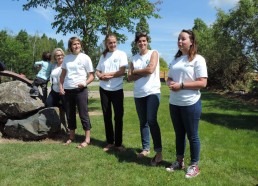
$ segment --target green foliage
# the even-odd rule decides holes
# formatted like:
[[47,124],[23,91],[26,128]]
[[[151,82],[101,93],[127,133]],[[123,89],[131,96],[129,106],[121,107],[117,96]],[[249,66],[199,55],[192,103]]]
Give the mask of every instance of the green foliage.
[[[148,35],[148,37],[150,32],[149,27],[149,26],[145,17],[144,17],[140,19],[139,23],[137,23],[136,28],[136,33],[139,32],[146,32]],[[139,50],[136,43],[133,41],[132,40],[131,46],[132,48],[131,49],[132,55],[134,55],[138,53],[139,51]],[[148,40],[149,46],[148,44],[148,49],[151,49],[150,45],[151,41],[151,38],[149,37],[149,41]]]
[[163,1],[157,0],[156,2],[152,3],[147,0],[122,1],[112,0],[92,0],[86,1],[76,0],[72,1],[62,0],[47,0],[49,1],[41,0],[30,0],[25,4],[23,6],[24,10],[28,10],[31,8],[43,7],[44,8],[50,7],[58,14],[54,16],[54,21],[52,24],[53,28],[56,28],[58,33],[62,32],[65,36],[68,33],[74,33],[83,38],[83,48],[85,52],[91,56],[91,54],[97,45],[98,38],[98,34],[106,35],[107,33],[114,32],[118,37],[118,41],[123,42],[127,39],[125,35],[119,33],[119,29],[126,29],[130,32],[134,31],[135,20],[145,17],[149,18],[152,17],[158,18],[159,16],[157,13],[158,9],[155,7]]
[[165,62],[164,58],[160,57],[159,59],[160,65],[161,68],[168,69],[168,65],[166,61]]
[[0,31],[0,32],[0,51],[1,55],[0,60],[5,63],[7,70],[13,71],[13,72],[25,74],[27,78],[32,79],[35,77],[36,73],[33,66],[35,61],[39,61],[42,57],[42,53],[45,51],[51,51],[57,47],[64,49],[63,42],[62,40],[57,43],[57,39],[49,38],[44,34],[40,37],[36,35],[31,37],[25,30],[21,30],[16,36],[10,34],[5,30]]
[[257,0],[240,0],[238,4],[235,8],[230,10],[228,14],[218,9],[217,19],[211,27],[207,27],[203,21],[199,19],[196,19],[193,29],[195,32],[198,40],[199,48],[199,53],[203,55],[206,59],[208,68],[208,85],[214,87],[231,90],[243,90],[247,91],[252,81],[252,77],[249,72],[253,72],[258,66],[258,57],[257,53],[258,49],[258,36],[257,32],[258,18]]

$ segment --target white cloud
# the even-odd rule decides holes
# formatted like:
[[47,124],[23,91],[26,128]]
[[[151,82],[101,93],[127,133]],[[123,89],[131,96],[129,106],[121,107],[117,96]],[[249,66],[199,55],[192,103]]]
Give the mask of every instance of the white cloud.
[[228,7],[232,7],[236,5],[239,1],[240,0],[209,0],[209,4],[212,6],[219,8]]
[[33,9],[33,11],[42,16],[45,20],[49,21],[53,21],[53,16],[54,18],[53,11],[51,8],[44,9],[46,8],[38,7],[37,9]]

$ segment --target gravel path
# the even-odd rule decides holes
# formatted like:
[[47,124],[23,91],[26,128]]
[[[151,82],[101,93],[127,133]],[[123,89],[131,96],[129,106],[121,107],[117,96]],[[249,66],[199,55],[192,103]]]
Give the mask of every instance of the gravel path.
[[[89,94],[89,98],[100,98],[99,91],[91,91],[90,89]],[[124,91],[124,97],[133,97],[133,91]]]
[[[90,88],[89,88],[90,92],[89,90],[89,98],[100,98],[99,91],[97,90],[91,91]],[[133,97],[133,91],[124,91],[124,97]],[[99,84],[100,83],[95,81],[91,83],[87,86],[91,87],[89,86],[98,86]],[[49,86],[48,89],[48,93],[49,93],[51,88]],[[41,88],[38,89],[41,91]]]
[[[100,98],[99,91],[94,91],[96,90],[92,91],[91,92],[90,88],[88,89],[90,90],[89,93],[89,98]],[[124,97],[133,97],[133,91],[124,91]],[[91,83],[87,86],[91,87],[89,86],[98,86],[99,84],[99,82],[95,81]]]

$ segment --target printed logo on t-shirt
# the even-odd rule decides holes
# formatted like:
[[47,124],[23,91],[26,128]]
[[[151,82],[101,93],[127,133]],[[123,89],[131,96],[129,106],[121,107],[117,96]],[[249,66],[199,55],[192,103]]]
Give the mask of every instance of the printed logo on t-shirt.
[[147,66],[150,62],[150,60],[146,60],[146,64]]
[[83,64],[80,60],[78,63],[78,69],[83,70],[84,68]]
[[118,59],[114,59],[113,62],[116,63],[118,62]]
[[185,64],[184,67],[194,67],[194,65],[192,64]]

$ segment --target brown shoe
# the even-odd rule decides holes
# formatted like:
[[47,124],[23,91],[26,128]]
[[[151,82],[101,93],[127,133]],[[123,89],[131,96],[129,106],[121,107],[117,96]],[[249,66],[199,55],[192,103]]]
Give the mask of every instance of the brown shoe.
[[146,150],[144,150],[136,156],[139,158],[142,158],[148,156],[150,153],[150,151]]
[[108,144],[104,149],[103,147],[103,151],[108,152],[106,151],[112,150],[110,149],[114,147],[114,145],[112,144]]
[[162,162],[162,154],[160,153],[156,153],[156,155],[152,158],[151,163],[152,166],[156,166]]

